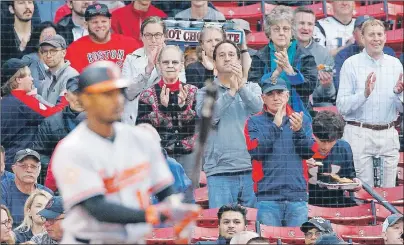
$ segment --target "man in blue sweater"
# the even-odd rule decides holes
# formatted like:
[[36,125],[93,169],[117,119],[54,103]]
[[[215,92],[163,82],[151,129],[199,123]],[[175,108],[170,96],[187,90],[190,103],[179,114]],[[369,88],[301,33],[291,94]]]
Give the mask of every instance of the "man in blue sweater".
[[264,102],[264,110],[260,113],[248,119],[246,125],[246,135],[247,147],[253,160],[262,161],[263,178],[258,182],[257,191],[257,220],[266,225],[296,227],[307,221],[308,215],[308,200],[306,180],[304,180],[302,159],[298,153],[299,149],[294,144],[293,139],[297,134],[299,139],[309,137],[302,128],[303,122],[309,120],[302,112],[298,113],[294,112],[287,103],[289,99],[289,92],[287,88],[286,83],[283,79],[278,78],[274,81],[267,80],[264,84],[262,97]]

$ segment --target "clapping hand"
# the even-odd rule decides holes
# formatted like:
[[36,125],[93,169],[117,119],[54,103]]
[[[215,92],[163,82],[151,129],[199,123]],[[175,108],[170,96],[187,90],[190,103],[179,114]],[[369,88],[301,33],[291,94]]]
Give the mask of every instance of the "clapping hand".
[[293,68],[290,64],[287,52],[287,51],[286,47],[284,50],[275,52],[275,54],[274,54],[276,58],[274,61],[277,63],[278,67],[287,73],[290,74],[294,72]]
[[166,87],[166,86],[165,84],[162,88],[160,95],[160,100],[162,105],[166,107],[168,107],[169,99],[170,89]]
[[287,102],[286,100],[282,105],[282,106],[279,107],[277,113],[276,113],[273,121],[277,127],[280,127],[282,125],[283,117],[285,114],[285,110]]
[[233,77],[232,75],[232,79],[236,80],[238,85],[238,89],[242,88],[245,84],[245,82],[243,78],[243,73],[241,64],[237,63],[232,63],[230,65],[232,69]]
[[332,84],[332,74],[329,72],[322,71],[318,71],[318,78],[320,82],[321,86],[326,87],[330,87]]
[[366,98],[370,97],[369,96],[372,92],[375,86],[376,78],[376,74],[373,72],[371,72],[367,77],[367,78],[365,86],[365,91],[364,93]]
[[181,83],[179,86],[178,103],[179,106],[182,107],[185,105],[187,96],[188,96],[187,85],[183,86],[182,85]]
[[404,86],[403,77],[403,73],[401,73],[397,82],[394,88],[394,93],[399,94],[403,91]]
[[148,63],[146,67],[146,74],[151,74],[157,62],[158,56],[160,52],[163,47],[164,46],[159,46],[152,49],[147,53]]
[[302,127],[303,117],[303,112],[298,113],[296,112],[295,112],[291,114],[289,118],[289,123],[290,121],[291,126],[290,128],[295,132],[299,131]]
[[206,53],[203,49],[202,54],[202,63],[204,67],[208,70],[212,70],[214,69],[214,65],[213,64],[210,60],[206,54]]

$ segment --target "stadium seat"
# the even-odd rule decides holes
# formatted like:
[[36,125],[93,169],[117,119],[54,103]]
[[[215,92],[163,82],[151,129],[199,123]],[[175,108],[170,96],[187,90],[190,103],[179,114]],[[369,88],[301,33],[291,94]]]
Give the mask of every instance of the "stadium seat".
[[[383,3],[377,3],[379,4],[368,5],[357,7],[355,12],[355,16],[368,15],[370,15],[374,17],[379,19],[385,17],[386,15]],[[402,11],[403,6],[391,3],[388,3],[388,12],[389,16],[396,16],[403,13],[403,9]]]
[[217,6],[216,9],[222,13],[226,18],[227,19],[243,19],[249,22],[250,23],[250,27],[252,31],[257,31],[257,23],[262,20],[262,14],[261,3],[255,3],[257,4],[253,4],[244,6],[237,7],[239,6],[234,7],[232,6],[229,7],[225,6]]
[[208,203],[208,191],[207,187],[201,187],[203,188],[198,188],[194,190],[195,202],[200,205],[200,206],[204,208],[208,208],[209,204]]
[[277,227],[262,225],[260,225],[260,235],[263,237],[267,238],[272,242],[277,242],[279,238],[280,239],[282,243],[293,244],[305,244],[304,241],[304,234],[300,229],[300,227]]
[[309,205],[309,218],[318,217],[322,217],[326,219],[330,220],[330,222],[335,224],[354,225],[368,225],[372,223],[376,217],[372,213],[371,203],[358,206],[339,208],[331,208],[321,207]]
[[236,1],[212,1],[212,4],[216,7],[214,8],[221,7],[238,7],[238,2]]
[[404,152],[400,152],[399,154],[400,154],[398,166],[403,167],[404,167]]
[[172,228],[154,228],[152,232],[145,240],[146,244],[162,245],[165,244],[176,244],[175,242],[174,233],[174,229]]
[[264,32],[254,32],[250,34],[247,41],[249,47],[255,49],[259,49],[268,44],[269,41]]
[[[404,206],[404,198],[403,187],[401,186],[396,186],[398,187],[386,188],[373,188],[377,193],[383,197],[389,202],[394,205],[400,206]],[[369,202],[374,199],[373,198],[370,194],[363,190],[359,190],[361,191],[355,192],[355,197],[358,199],[364,200]]]
[[[319,2],[321,3],[316,3],[309,5],[304,6],[311,9],[314,11],[316,18],[316,19],[320,19],[325,17],[324,9],[323,8],[323,3]],[[327,3],[327,16],[330,13],[332,13],[332,8],[330,3]]]
[[381,225],[373,226],[355,226],[337,225],[333,225],[333,229],[340,237],[346,241],[350,240],[354,243],[365,244],[369,245],[370,244],[383,244],[383,240],[381,235],[382,231],[382,229]]
[[207,184],[207,179],[206,175],[202,170],[200,173],[200,182],[199,180],[200,187],[205,187]]
[[[376,203],[376,214],[378,222],[382,223],[390,214],[391,216],[391,212],[384,207],[383,205]],[[395,206],[398,210],[400,212],[403,214],[404,212],[404,206]]]
[[[214,208],[216,209],[206,209],[201,212],[196,222],[197,226],[201,227],[210,228],[214,228],[218,227],[219,224],[217,215],[219,208]],[[255,224],[256,219],[257,215],[257,209],[251,208],[247,208],[247,220],[249,225],[254,226]]]
[[397,52],[402,52],[403,48],[404,39],[403,34],[404,36],[404,30],[403,28],[399,28],[401,29],[389,30],[386,32],[387,38],[386,45],[390,46],[392,48]]

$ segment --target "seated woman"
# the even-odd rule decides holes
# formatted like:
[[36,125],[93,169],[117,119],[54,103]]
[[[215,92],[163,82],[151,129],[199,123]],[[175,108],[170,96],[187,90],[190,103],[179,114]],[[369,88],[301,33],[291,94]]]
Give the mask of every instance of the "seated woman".
[[0,227],[0,240],[1,244],[15,244],[15,236],[12,230],[13,220],[11,215],[10,212],[6,206],[2,205],[0,205],[0,216],[1,220]]
[[195,130],[196,120],[195,103],[195,97],[197,90],[195,86],[187,84],[182,84],[179,79],[179,75],[184,65],[184,57],[180,47],[169,45],[163,48],[157,59],[157,64],[162,77],[158,83],[142,92],[139,96],[139,103],[137,124],[144,123],[148,123],[154,126],[157,130],[161,138],[162,147],[184,167],[185,171],[188,176],[193,176],[195,160],[195,154],[192,154],[196,137]]
[[38,189],[31,194],[27,200],[24,207],[24,219],[20,226],[19,226],[14,230],[16,237],[16,243],[22,243],[28,241],[35,235],[45,232],[44,226],[45,220],[41,218],[37,213],[44,208],[51,198],[53,196],[46,191]]
[[279,77],[286,81],[291,97],[290,101],[293,108],[296,112],[304,111],[309,106],[309,98],[317,84],[317,77],[318,73],[316,63],[314,57],[305,49],[300,47],[295,39],[293,39],[292,25],[293,19],[293,10],[289,7],[280,5],[274,8],[266,17],[265,33],[270,41],[267,45],[252,56],[252,62],[248,81],[259,82],[264,81],[270,78],[274,81]]

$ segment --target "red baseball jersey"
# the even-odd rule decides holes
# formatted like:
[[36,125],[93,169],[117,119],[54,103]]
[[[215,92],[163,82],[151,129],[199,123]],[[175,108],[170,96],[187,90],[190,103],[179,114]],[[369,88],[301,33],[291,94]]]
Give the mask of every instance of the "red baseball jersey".
[[106,60],[114,62],[122,68],[126,55],[131,53],[137,49],[142,47],[144,45],[142,43],[135,39],[118,34],[111,34],[111,39],[106,43],[101,44],[93,42],[89,36],[85,36],[75,41],[68,46],[67,52],[66,59],[70,61],[72,67],[76,69],[80,74],[85,67],[94,62],[102,60]]

